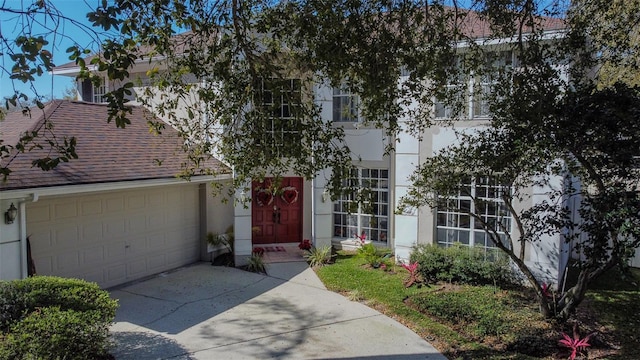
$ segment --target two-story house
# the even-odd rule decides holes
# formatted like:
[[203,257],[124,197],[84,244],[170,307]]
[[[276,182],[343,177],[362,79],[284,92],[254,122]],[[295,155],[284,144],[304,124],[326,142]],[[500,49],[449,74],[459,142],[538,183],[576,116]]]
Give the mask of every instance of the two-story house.
[[[491,116],[481,90],[489,86],[488,79],[468,77],[463,83],[451,84],[460,88],[465,102],[462,120],[428,128],[420,139],[407,133],[400,133],[394,138],[372,125],[366,125],[358,111],[359,97],[345,88],[332,88],[319,79],[313,89],[314,101],[321,105],[322,117],[326,122],[344,129],[346,144],[352,152],[355,169],[349,179],[369,188],[372,204],[366,209],[358,206],[353,197],[347,194],[332,202],[327,190],[327,174],[321,173],[311,180],[307,180],[292,171],[280,181],[278,192],[273,193],[269,177],[265,181],[247,184],[250,194],[238,188],[234,207],[223,207],[199,216],[215,216],[220,223],[214,227],[219,230],[234,225],[236,263],[240,264],[250,255],[254,246],[268,244],[295,243],[310,238],[315,246],[351,247],[356,245],[355,237],[365,234],[367,239],[378,246],[392,248],[400,261],[406,261],[413,247],[419,244],[438,244],[447,246],[455,242],[471,246],[494,247],[486,235],[465,212],[474,204],[464,197],[457,199],[461,211],[422,208],[400,214],[396,211],[398,203],[412,185],[408,178],[421,161],[458,140],[456,131],[473,132],[475,128],[484,126]],[[557,283],[561,278],[570,255],[570,246],[557,234],[531,246],[526,260],[541,277]],[[480,210],[483,217],[495,219],[515,231],[514,226],[498,196],[498,185],[489,178],[476,178],[465,184],[473,194],[486,199],[493,205]],[[102,103],[106,93],[121,84],[107,81],[99,87],[87,81],[78,81],[78,100],[87,103]],[[128,72],[135,82],[134,94],[142,94],[150,83],[147,72],[162,62],[159,58],[157,64],[146,60],[138,63]],[[291,96],[277,100],[265,98],[266,105],[278,104],[276,118],[287,119],[289,115],[288,99],[294,98],[300,86],[298,79],[290,79],[280,92]],[[506,46],[513,39],[502,39],[502,41],[493,40],[485,46],[495,48],[497,66],[515,66],[517,55]],[[550,19],[542,24],[550,40],[562,33],[562,22]],[[56,68],[53,75],[76,77],[79,69],[73,62]],[[478,21],[469,28],[480,43],[489,30],[487,24]],[[523,207],[530,206],[546,198],[546,189],[532,188],[530,200]],[[448,119],[451,110],[436,101],[433,110],[434,118]],[[37,238],[43,235],[32,230],[27,217],[25,232]],[[392,152],[385,152],[388,144],[395,144]],[[192,78],[191,82],[198,83],[201,79]],[[221,217],[221,211],[228,212]]]
[[[408,178],[421,160],[457,141],[455,131],[469,131],[485,125],[490,116],[486,100],[475,89],[487,89],[489,80],[468,76],[463,84],[452,84],[460,89],[467,102],[462,120],[454,123],[428,128],[420,140],[406,133],[399,133],[396,138],[388,136],[385,131],[365,122],[358,110],[359,97],[345,88],[332,88],[319,78],[313,89],[314,100],[321,105],[323,121],[344,129],[346,144],[352,152],[353,162],[357,169],[349,179],[367,187],[372,194],[373,204],[365,209],[357,205],[352,195],[344,195],[333,202],[327,192],[327,174],[321,173],[309,182],[292,171],[283,178],[275,194],[269,177],[263,182],[247,184],[250,193],[238,189],[233,217],[236,259],[239,264],[251,254],[253,247],[267,244],[296,243],[310,238],[315,246],[332,245],[338,247],[355,247],[357,236],[366,235],[366,239],[379,246],[392,248],[399,260],[406,261],[415,244],[432,243],[447,246],[457,242],[471,246],[494,247],[482,229],[474,225],[474,219],[464,214],[466,206],[471,206],[469,199],[459,199],[460,211],[455,212],[424,208],[408,213],[397,213],[397,205],[411,186]],[[559,235],[532,246],[528,260],[541,276],[555,282],[561,275],[569,256],[569,247]],[[483,216],[499,219],[509,227],[513,226],[498,196],[498,184],[494,184],[490,178],[470,179],[468,186],[475,195],[486,197],[492,205],[483,210]],[[300,80],[290,79],[279,85],[278,99],[271,98],[276,93],[265,96],[263,105],[271,107],[277,103],[277,118],[286,119],[290,116],[288,110],[292,96],[300,87]],[[79,100],[91,102],[102,102],[104,94],[111,89],[118,87],[118,83],[108,82],[98,87],[87,81],[77,83]],[[157,62],[140,61],[130,72],[135,84],[134,93],[142,94],[149,83],[147,72],[155,66],[164,66],[159,58]],[[517,57],[508,45],[514,39],[502,39],[485,46],[495,48],[495,66],[514,66]],[[488,24],[472,17],[474,24],[468,28],[481,43],[485,34],[489,34]],[[550,19],[543,23],[550,39],[562,30],[563,22]],[[79,70],[73,63],[56,68],[54,75],[76,76]],[[433,110],[435,119],[449,119],[451,110],[437,102]],[[525,207],[545,198],[545,189],[531,189],[535,193]],[[388,144],[396,144],[392,153],[384,152]],[[195,84],[203,80],[194,78],[189,81]]]

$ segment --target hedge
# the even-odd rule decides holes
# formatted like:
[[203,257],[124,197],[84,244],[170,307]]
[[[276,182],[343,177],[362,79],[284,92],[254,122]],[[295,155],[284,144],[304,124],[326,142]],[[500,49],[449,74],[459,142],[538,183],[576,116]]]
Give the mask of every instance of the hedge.
[[25,279],[6,282],[0,282],[0,359],[97,359],[105,356],[109,346],[108,339],[109,327],[115,316],[118,302],[110,298],[108,292],[99,288],[97,284],[82,280],[43,276],[37,276]]
[[418,262],[420,274],[425,281],[432,282],[442,281],[446,282],[477,285],[510,285],[518,281],[507,257],[498,250],[494,250],[477,247],[470,247],[459,244],[455,244],[447,248],[436,245],[418,245],[410,255],[410,262]]

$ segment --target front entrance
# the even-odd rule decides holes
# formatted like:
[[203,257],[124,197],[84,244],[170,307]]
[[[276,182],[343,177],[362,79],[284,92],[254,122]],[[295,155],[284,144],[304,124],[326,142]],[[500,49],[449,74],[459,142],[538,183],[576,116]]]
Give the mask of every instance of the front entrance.
[[252,181],[252,244],[289,243],[300,242],[302,234],[302,211],[303,179],[299,177],[286,177],[279,184],[275,184],[273,178],[268,178],[263,182]]

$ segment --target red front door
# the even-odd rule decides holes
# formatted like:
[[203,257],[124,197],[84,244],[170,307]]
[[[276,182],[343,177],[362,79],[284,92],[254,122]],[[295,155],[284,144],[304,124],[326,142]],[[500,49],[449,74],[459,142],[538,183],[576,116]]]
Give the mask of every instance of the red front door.
[[264,182],[252,182],[252,230],[253,244],[287,243],[300,242],[302,234],[302,211],[303,179],[298,177],[283,178],[279,184],[274,184],[273,179],[268,177]]

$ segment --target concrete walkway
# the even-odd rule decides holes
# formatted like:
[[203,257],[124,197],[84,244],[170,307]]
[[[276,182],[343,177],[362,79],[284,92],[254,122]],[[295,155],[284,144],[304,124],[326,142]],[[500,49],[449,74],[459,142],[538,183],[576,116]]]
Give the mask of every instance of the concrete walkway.
[[118,359],[352,359],[446,359],[427,342],[399,323],[364,305],[327,290],[305,262],[268,263],[268,276],[248,272],[233,268],[214,267],[207,263],[201,263],[157,276],[148,280],[110,291],[111,296],[119,301],[120,306],[111,330],[114,347],[111,352]]

